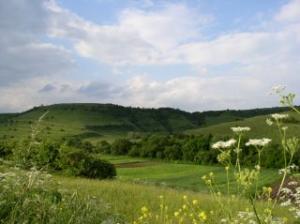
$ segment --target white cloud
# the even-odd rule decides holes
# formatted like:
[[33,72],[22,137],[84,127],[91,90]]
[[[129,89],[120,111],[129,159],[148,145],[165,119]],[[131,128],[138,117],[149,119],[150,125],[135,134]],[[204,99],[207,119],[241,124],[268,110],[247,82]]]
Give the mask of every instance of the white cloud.
[[[76,102],[107,102],[127,105],[153,107],[166,106],[177,107],[188,110],[199,110],[237,108],[246,108],[277,105],[277,99],[268,97],[266,94],[272,85],[280,83],[285,84],[293,91],[300,94],[298,87],[300,80],[300,22],[298,14],[299,0],[293,0],[281,8],[272,21],[267,21],[267,25],[248,32],[229,31],[212,39],[207,39],[201,29],[211,22],[211,16],[200,15],[185,5],[179,4],[165,4],[163,8],[123,9],[116,24],[100,25],[84,19],[72,12],[57,5],[54,0],[49,1],[45,6],[42,1],[34,0],[29,5],[28,0],[0,2],[0,32],[6,35],[0,35],[0,107],[9,110],[19,110],[43,103]],[[126,65],[130,68],[139,65],[184,64],[199,69],[198,75],[184,74],[177,74],[177,78],[170,78],[164,81],[152,78],[148,75],[137,75],[124,81],[108,82],[92,81],[87,78],[83,83],[63,78],[74,66],[71,54],[75,52],[81,56],[111,65],[117,72],[123,69],[114,65]],[[64,47],[45,41],[49,38],[61,38],[71,44],[74,48],[67,51]],[[14,18],[11,13],[13,9],[17,9]],[[162,69],[158,75],[165,75]]]
[[[151,11],[143,9],[126,9],[122,11],[117,24],[111,25],[100,25],[89,22],[66,10],[61,8],[57,4],[53,4],[49,7],[54,14],[51,33],[55,36],[73,39],[75,50],[82,56],[91,58],[100,62],[115,65],[127,64],[132,65],[149,64],[153,65],[182,63],[197,66],[210,66],[234,63],[263,63],[276,60],[280,61],[285,60],[293,60],[299,56],[296,50],[300,45],[300,23],[295,23],[291,25],[286,25],[276,24],[276,21],[270,21],[269,26],[250,32],[230,32],[218,36],[214,39],[206,40],[201,32],[202,28],[211,21],[212,16],[202,15],[182,4],[168,4],[158,10]],[[287,5],[283,6],[276,18],[281,18],[280,14],[290,15],[294,18],[296,13],[290,9],[299,4],[299,0],[294,0]],[[276,29],[272,29],[275,25]]]
[[296,21],[300,22],[300,0],[291,0],[288,4],[284,5],[279,12],[275,17],[277,21],[286,22],[294,22]]
[[51,26],[49,31],[52,36],[66,38],[73,40],[74,47],[78,53],[82,56],[91,58],[101,62],[117,65],[122,64],[156,64],[174,62],[170,53],[175,48],[187,42],[201,37],[200,29],[211,20],[211,16],[199,15],[193,10],[182,4],[167,4],[162,8],[154,11],[150,11],[139,9],[126,9],[122,11],[117,24],[111,25],[99,25],[85,20],[79,17],[75,14],[58,6],[55,2],[51,2],[48,6],[53,15],[51,18]]
[[46,31],[49,14],[42,1],[38,0],[13,0],[9,1],[0,1],[0,80],[1,78],[0,86],[7,85],[34,77],[49,76],[54,75],[60,75],[66,72],[71,68],[73,63],[68,51],[61,47],[42,40]]
[[163,51],[171,49],[188,41],[201,38],[201,27],[207,23],[211,18],[207,16],[198,15],[195,11],[191,10],[187,6],[179,4],[169,5],[162,10],[151,12],[135,9],[128,9],[123,11],[119,19],[119,26],[120,30],[128,31],[134,34],[156,49]]

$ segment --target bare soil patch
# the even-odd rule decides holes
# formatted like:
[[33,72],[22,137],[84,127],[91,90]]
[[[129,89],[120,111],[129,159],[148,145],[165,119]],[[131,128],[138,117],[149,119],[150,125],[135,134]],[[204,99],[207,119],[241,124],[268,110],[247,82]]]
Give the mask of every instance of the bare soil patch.
[[115,165],[116,168],[135,168],[149,166],[157,165],[157,163],[155,162],[148,161],[146,162],[131,162],[116,164]]

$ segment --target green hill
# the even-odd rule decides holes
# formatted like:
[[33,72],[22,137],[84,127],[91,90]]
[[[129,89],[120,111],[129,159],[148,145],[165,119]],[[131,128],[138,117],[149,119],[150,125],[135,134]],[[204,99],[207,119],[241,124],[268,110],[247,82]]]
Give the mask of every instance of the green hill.
[[[252,138],[260,138],[265,137],[273,139],[276,143],[279,139],[279,134],[276,125],[270,126],[266,125],[266,119],[271,116],[266,115],[261,116],[257,116],[241,120],[234,121],[217,124],[201,128],[189,130],[185,133],[198,135],[201,134],[212,134],[217,139],[225,137],[232,136],[233,134],[231,127],[242,126],[246,126],[251,128],[251,131],[247,133],[247,137]],[[300,136],[300,116],[293,112],[289,112],[291,118],[283,124],[288,127],[287,135],[292,136]]]
[[[126,136],[130,133],[143,133],[147,132],[166,133],[182,132],[188,130],[196,130],[190,133],[212,132],[214,134],[224,132],[222,127],[227,127],[225,122],[234,122],[228,124],[229,126],[239,122],[248,122],[247,118],[259,115],[263,115],[287,110],[284,108],[274,108],[246,110],[229,110],[219,111],[197,112],[192,113],[183,111],[178,109],[166,108],[153,109],[126,107],[110,104],[83,104],[75,103],[73,104],[58,104],[46,106],[40,106],[21,113],[7,114],[0,114],[0,138],[5,139],[20,139],[28,136],[31,132],[31,127],[38,119],[43,114],[47,111],[49,112],[42,123],[41,128],[49,137],[58,138],[75,135],[84,138],[103,138],[108,139],[122,136]],[[221,124],[220,128],[213,125]],[[203,127],[211,127],[201,129]]]
[[49,112],[42,123],[43,128],[49,136],[56,137],[75,135],[83,137],[97,137],[113,135],[113,136],[123,134],[130,132],[175,132],[200,127],[200,120],[194,114],[170,108],[148,109],[125,107],[109,104],[59,104],[55,105],[37,107],[25,112],[9,116],[5,115],[0,117],[0,136],[7,138],[13,138],[30,134],[31,124],[37,120],[41,115],[47,111]]

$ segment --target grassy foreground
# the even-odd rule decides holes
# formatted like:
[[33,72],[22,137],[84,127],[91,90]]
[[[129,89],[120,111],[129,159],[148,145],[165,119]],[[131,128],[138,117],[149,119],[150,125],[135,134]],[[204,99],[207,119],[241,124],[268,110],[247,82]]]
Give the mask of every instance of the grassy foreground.
[[[87,195],[91,196],[100,203],[104,202],[108,204],[108,208],[113,214],[118,214],[127,221],[130,222],[137,219],[140,214],[141,208],[145,206],[154,212],[159,212],[159,207],[160,203],[159,196],[162,195],[168,207],[170,217],[173,215],[173,211],[181,207],[184,202],[183,197],[185,194],[188,199],[194,200],[195,199],[199,201],[199,205],[210,217],[218,218],[218,214],[210,214],[210,211],[218,211],[217,205],[213,202],[211,197],[207,194],[203,193],[197,193],[189,191],[184,191],[172,189],[166,187],[150,186],[121,182],[116,180],[108,181],[101,181],[78,178],[73,178],[58,176],[54,178],[59,181],[62,187],[67,189],[70,191],[78,191],[79,194]],[[251,206],[245,201],[237,201],[233,203],[230,209],[235,212],[243,210]],[[289,214],[286,210],[281,208],[276,210],[276,214],[282,217],[289,217]],[[294,219],[290,218],[289,223],[293,223]]]

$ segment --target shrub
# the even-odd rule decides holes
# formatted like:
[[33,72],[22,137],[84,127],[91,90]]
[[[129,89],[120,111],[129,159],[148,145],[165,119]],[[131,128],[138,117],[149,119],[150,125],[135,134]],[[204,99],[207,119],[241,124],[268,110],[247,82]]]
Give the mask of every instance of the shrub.
[[70,148],[68,147],[64,147],[60,161],[60,167],[68,173],[72,175],[78,176],[82,176],[90,178],[96,178],[101,179],[108,178],[112,178],[116,176],[116,170],[114,166],[110,163],[109,162],[97,159],[94,158],[83,151],[79,149]]
[[181,145],[173,144],[175,145],[167,146],[164,151],[165,157],[166,159],[171,160],[181,160],[182,158],[182,152],[180,146]]
[[90,178],[95,178],[99,179],[112,178],[116,176],[116,170],[113,164],[110,163],[106,161],[93,158],[90,158],[86,160],[85,161],[83,170],[81,170],[80,175]]
[[14,144],[11,144],[5,141],[1,141],[0,144],[0,157],[3,158],[7,157],[12,154],[12,149],[13,151]]
[[129,150],[128,155],[133,157],[137,157],[141,156],[140,151],[140,146],[136,144]]
[[107,154],[111,153],[111,146],[107,141],[103,140],[102,141],[97,143],[95,150],[96,153],[109,153]]
[[126,155],[129,151],[132,145],[132,144],[129,140],[125,139],[117,139],[112,145],[111,150],[112,154],[119,155]]

